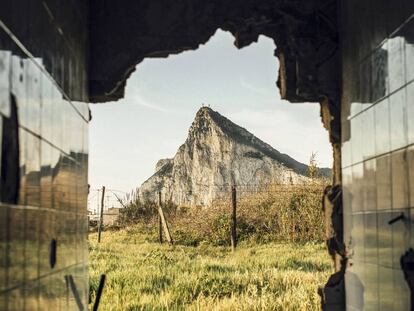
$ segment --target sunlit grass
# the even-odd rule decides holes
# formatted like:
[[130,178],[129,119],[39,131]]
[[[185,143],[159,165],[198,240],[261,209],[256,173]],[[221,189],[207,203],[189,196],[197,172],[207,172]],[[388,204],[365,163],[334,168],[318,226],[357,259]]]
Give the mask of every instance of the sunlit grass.
[[332,271],[331,263],[323,244],[272,243],[254,246],[241,244],[234,254],[224,247],[215,247],[205,244],[195,247],[161,245],[147,241],[146,236],[133,230],[122,230],[117,232],[103,232],[102,243],[96,244],[96,234],[90,234],[90,258],[91,294],[93,302],[100,274],[107,273],[107,281],[101,302],[100,310],[275,310],[319,310],[320,301],[316,289],[325,282]]

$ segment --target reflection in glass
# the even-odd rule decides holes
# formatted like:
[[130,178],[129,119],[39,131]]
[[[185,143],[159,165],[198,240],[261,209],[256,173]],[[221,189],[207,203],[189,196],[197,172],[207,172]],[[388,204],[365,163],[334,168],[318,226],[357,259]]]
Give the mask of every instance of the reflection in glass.
[[376,176],[377,210],[390,210],[392,205],[391,200],[391,162],[390,155],[388,154],[381,157],[376,158]]
[[375,138],[376,154],[379,155],[390,151],[390,136],[389,113],[389,104],[388,97],[374,106],[375,114]]
[[408,196],[409,198],[408,189],[408,170],[407,155],[407,151],[408,150],[404,149],[399,151],[393,152],[391,157],[392,177],[392,207],[394,210],[397,209],[408,208]]
[[[414,82],[412,82],[406,87],[407,107],[407,134],[408,144],[413,144],[414,142]],[[413,66],[411,67],[414,67],[414,58],[413,61]]]
[[407,106],[405,90],[403,89],[390,96],[390,128],[391,150],[403,147],[407,145],[407,130],[406,121],[407,111],[406,104]]
[[375,102],[386,95],[389,91],[388,86],[388,74],[387,41],[381,47],[375,50],[372,56],[372,93],[371,91],[372,98],[369,99],[373,102]]
[[[87,305],[88,280],[87,271],[87,218],[86,213],[88,153],[87,139],[89,111],[88,105],[79,102],[74,105],[63,95],[57,85],[44,70],[41,59],[17,56],[8,51],[0,51],[0,139],[3,120],[10,112],[11,103],[16,103],[18,114],[18,135],[13,136],[19,143],[19,187],[15,187],[19,192],[18,204],[6,206],[0,203],[0,291],[7,294],[7,300],[3,299],[5,295],[0,294],[0,310],[53,310],[66,309],[69,295],[68,288],[64,282],[64,275],[77,273],[76,278],[82,292],[83,302]],[[51,268],[49,262],[49,249],[52,238],[58,241],[58,256],[56,268]],[[81,86],[79,82],[66,80]],[[73,89],[72,92],[85,92]],[[77,306],[72,301],[73,309]],[[4,34],[0,32],[0,40]],[[0,165],[2,155],[0,149]]]
[[405,81],[405,73],[404,50],[404,37],[395,37],[388,40],[388,62],[389,82],[390,92],[392,92],[404,85]]

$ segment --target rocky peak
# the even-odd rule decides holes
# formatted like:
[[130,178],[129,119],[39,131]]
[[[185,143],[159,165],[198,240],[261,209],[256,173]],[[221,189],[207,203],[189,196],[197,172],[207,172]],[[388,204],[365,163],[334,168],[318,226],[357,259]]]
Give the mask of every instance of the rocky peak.
[[212,108],[206,107],[201,107],[196,114],[195,118],[189,130],[189,134],[188,139],[194,139],[201,134],[203,134],[208,133],[212,131],[212,128],[217,126],[214,121],[214,120],[211,115],[213,112]]
[[267,156],[279,162],[289,168],[301,174],[306,175],[308,166],[295,160],[288,155],[281,153],[268,144],[261,140],[244,128],[236,124],[216,111],[215,111],[209,107],[202,106],[198,111],[190,129],[187,142],[191,142],[200,138],[200,135],[210,134],[214,131],[217,136],[222,136],[232,141],[256,149],[253,153]]
[[160,159],[156,164],[155,168],[155,172],[157,172],[167,165],[171,164],[172,163],[172,159],[168,158],[164,159]]
[[158,162],[156,168],[157,172],[140,186],[140,197],[144,199],[154,199],[158,191],[162,192],[165,200],[171,200],[177,204],[206,205],[219,196],[218,187],[228,186],[232,184],[241,185],[253,185],[258,186],[269,183],[288,184],[306,183],[310,180],[306,175],[308,167],[285,154],[281,153],[246,130],[215,111],[208,107],[202,107],[198,111],[190,128],[188,136],[184,144],[180,146],[173,159],[163,159]]

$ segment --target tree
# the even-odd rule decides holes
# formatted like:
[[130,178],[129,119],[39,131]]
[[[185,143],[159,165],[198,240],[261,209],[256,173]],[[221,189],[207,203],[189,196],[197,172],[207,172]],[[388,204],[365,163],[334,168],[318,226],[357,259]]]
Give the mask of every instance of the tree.
[[314,179],[318,177],[318,173],[319,169],[317,166],[316,157],[316,153],[314,152],[311,153],[309,164],[308,167],[308,176],[312,179]]

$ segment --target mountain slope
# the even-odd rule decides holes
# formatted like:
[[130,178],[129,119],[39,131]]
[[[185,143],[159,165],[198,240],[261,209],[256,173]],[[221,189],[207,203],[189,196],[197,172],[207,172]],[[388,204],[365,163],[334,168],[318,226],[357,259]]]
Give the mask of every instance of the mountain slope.
[[164,200],[171,200],[178,204],[186,204],[205,205],[210,203],[214,198],[228,196],[229,186],[234,184],[242,186],[259,186],[267,183],[296,184],[306,183],[310,180],[306,177],[307,165],[299,162],[287,155],[281,153],[256,137],[245,129],[235,124],[217,112],[207,107],[203,107],[198,111],[189,131],[188,136],[184,144],[180,146],[174,158],[161,160],[157,163],[155,174],[142,184],[139,190],[141,199],[155,200],[160,190]]

